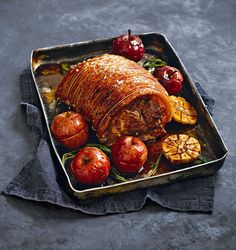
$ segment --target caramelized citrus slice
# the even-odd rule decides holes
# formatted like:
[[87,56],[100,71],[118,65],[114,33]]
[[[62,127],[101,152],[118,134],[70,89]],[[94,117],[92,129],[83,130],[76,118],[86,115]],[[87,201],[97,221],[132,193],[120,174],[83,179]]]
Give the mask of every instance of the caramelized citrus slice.
[[171,95],[170,98],[172,109],[173,120],[180,123],[185,124],[195,124],[197,121],[197,111],[192,107],[190,103],[186,101],[183,97],[179,97]]
[[184,134],[176,134],[168,136],[164,141],[163,140],[162,147],[163,153],[166,158],[174,164],[181,164],[191,162],[195,160],[199,157],[201,152],[201,148],[200,144],[198,140],[188,135]]

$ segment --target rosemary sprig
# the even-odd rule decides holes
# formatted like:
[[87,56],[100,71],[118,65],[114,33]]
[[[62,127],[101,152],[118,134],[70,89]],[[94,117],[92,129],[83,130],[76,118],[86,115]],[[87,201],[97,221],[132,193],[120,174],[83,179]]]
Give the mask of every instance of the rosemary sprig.
[[209,161],[206,157],[202,156],[200,156],[199,159],[203,162],[205,163]]
[[200,164],[205,163],[211,161],[204,156],[200,156],[194,163],[196,164]]
[[61,63],[61,68],[65,71],[67,72],[71,70],[71,65],[68,63]]
[[73,151],[71,152],[70,152],[63,154],[62,159],[61,160],[63,165],[65,165],[66,161],[70,159],[74,158],[75,154]]
[[167,62],[157,57],[155,57],[151,59],[145,63],[144,64],[144,68],[145,68],[150,72],[152,73],[155,69],[157,67],[167,66]]
[[146,177],[150,177],[154,175],[156,172],[160,163],[162,155],[162,152],[161,152],[158,158],[157,157],[157,161],[152,165],[152,167],[146,175]]
[[113,167],[111,167],[111,173],[112,177],[118,181],[119,182],[124,182],[128,181],[125,177],[121,176],[121,174]]

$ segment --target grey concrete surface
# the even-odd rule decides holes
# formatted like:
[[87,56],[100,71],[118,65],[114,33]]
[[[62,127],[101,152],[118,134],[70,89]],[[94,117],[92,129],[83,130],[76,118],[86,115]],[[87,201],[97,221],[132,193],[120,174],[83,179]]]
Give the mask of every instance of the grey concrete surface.
[[236,0],[230,0],[192,0],[140,1],[142,0],[100,1],[82,1],[48,0],[36,1],[24,0],[20,1],[14,0],[7,1],[1,0],[0,5],[0,118],[0,190],[20,171],[23,164],[33,158],[34,149],[31,134],[19,105],[20,98],[18,76],[29,63],[30,51],[35,48],[119,35],[124,33],[130,27],[134,33],[151,32],[161,32],[167,36],[175,48],[194,80],[201,82],[210,95],[216,99],[214,119],[225,140],[230,152],[224,166],[216,176],[215,181],[216,185],[214,209],[213,214],[181,213],[159,208],[150,201],[141,211],[119,215],[110,215],[97,217],[85,215],[77,212],[48,205],[0,195],[0,249],[236,249],[236,152],[235,148],[236,120],[236,69],[235,65],[236,47]]

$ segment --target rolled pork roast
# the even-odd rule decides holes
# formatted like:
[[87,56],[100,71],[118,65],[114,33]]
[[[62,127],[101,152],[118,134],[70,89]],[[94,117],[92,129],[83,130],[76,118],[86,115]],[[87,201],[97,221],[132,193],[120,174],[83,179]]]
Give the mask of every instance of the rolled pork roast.
[[57,92],[57,96],[60,100],[65,102],[82,115],[86,119],[91,122],[93,128],[97,133],[100,142],[108,146],[112,145],[120,136],[131,135],[138,137],[142,140],[145,141],[154,139],[165,132],[164,127],[172,118],[170,102],[168,94],[162,85],[148,71],[141,67],[136,63],[123,57],[110,54],[104,54],[104,55],[91,58],[77,65],[70,71],[66,75],[58,87]]

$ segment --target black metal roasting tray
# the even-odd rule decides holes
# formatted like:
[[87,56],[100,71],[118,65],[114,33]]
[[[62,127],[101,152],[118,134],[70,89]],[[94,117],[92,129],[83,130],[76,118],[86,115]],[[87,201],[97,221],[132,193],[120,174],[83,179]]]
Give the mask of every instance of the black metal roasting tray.
[[[139,35],[143,42],[146,50],[146,56],[156,55],[161,58],[167,60],[168,64],[177,68],[181,71],[184,77],[184,89],[182,95],[194,106],[198,113],[198,123],[192,127],[181,128],[177,126],[171,129],[180,132],[188,132],[195,135],[201,141],[202,153],[209,159],[205,162],[195,163],[181,167],[173,167],[165,171],[160,172],[151,177],[140,177],[128,178],[128,181],[120,183],[115,181],[109,177],[108,181],[99,187],[86,187],[79,185],[71,174],[69,168],[66,164],[62,164],[62,156],[66,151],[52,136],[50,129],[50,125],[53,118],[58,111],[55,107],[57,101],[50,97],[50,91],[55,91],[58,85],[66,73],[58,71],[59,66],[64,66],[78,63],[88,58],[106,53],[111,53],[111,46],[114,38],[101,39],[51,47],[36,49],[32,51],[31,60],[31,70],[37,92],[40,100],[41,106],[45,121],[45,126],[48,131],[53,153],[58,160],[57,168],[66,180],[66,188],[80,200],[116,193],[119,193],[137,189],[150,187],[178,181],[192,177],[210,175],[216,172],[223,164],[227,154],[227,149],[219,132],[215,124],[193,82],[185,67],[166,37],[157,33],[146,33]],[[96,133],[92,132],[89,143],[97,143]]]

